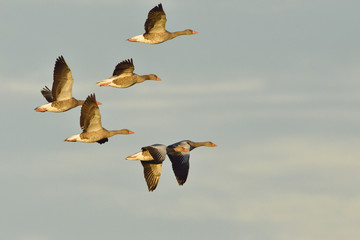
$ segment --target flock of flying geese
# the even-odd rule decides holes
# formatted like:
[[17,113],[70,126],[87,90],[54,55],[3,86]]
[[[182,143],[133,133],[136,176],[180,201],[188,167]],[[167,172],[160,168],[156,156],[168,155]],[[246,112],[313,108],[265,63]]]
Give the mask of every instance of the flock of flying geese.
[[[46,85],[41,91],[42,94],[49,103],[43,105],[34,109],[38,112],[64,112],[81,105],[80,127],[83,131],[64,140],[70,142],[81,142],[90,143],[97,142],[100,144],[107,142],[109,137],[119,134],[131,134],[135,133],[127,129],[117,130],[108,130],[102,127],[100,111],[98,105],[102,104],[97,102],[95,94],[90,94],[85,101],[75,99],[72,95],[73,77],[70,69],[66,63],[64,58],[61,56],[56,59],[53,75],[53,83],[51,91]],[[214,147],[218,146],[211,142],[195,142],[188,140],[184,140],[167,146],[162,144],[158,144],[142,147],[140,152],[134,154],[126,158],[128,160],[140,160],[144,170],[144,175],[149,191],[155,190],[160,179],[162,163],[167,155],[172,163],[172,167],[177,180],[178,184],[182,185],[186,182],[189,170],[189,165],[190,151],[201,146]],[[135,42],[140,42],[150,44],[157,44],[174,38],[181,35],[189,35],[198,33],[189,29],[183,31],[173,32],[168,32],[165,28],[166,16],[161,3],[149,11],[147,19],[145,23],[145,33],[128,39],[128,41]],[[127,88],[135,84],[144,82],[146,80],[151,80],[162,81],[155,74],[139,75],[133,73],[134,69],[133,59],[129,59],[123,61],[116,65],[112,76],[102,81],[96,83],[100,86],[109,86],[119,88]]]

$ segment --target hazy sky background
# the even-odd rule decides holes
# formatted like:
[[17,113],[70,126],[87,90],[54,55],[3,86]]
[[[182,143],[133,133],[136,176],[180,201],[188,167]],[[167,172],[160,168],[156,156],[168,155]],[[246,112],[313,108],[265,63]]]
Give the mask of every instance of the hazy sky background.
[[[359,0],[289,0],[161,1],[168,18],[167,29],[173,31],[191,28],[200,34],[182,37],[157,45],[130,43],[126,39],[143,33],[143,26],[149,10],[160,2],[156,1],[86,0],[47,1],[43,0],[0,0],[0,81],[1,118],[0,203],[0,239],[23,240],[174,239],[234,239],[277,240],[324,239],[331,240],[360,238],[360,204],[360,160],[359,113],[360,65]],[[64,142],[64,139],[81,131],[79,125],[80,107],[64,113],[37,113],[32,109],[46,103],[39,90],[46,85],[51,88],[55,61],[60,54],[64,56],[74,76],[73,96],[81,100],[94,92],[101,103],[102,125],[108,129],[131,129],[135,135],[112,137],[105,145]],[[162,174],[157,190],[148,193],[141,164],[134,161],[126,161],[125,157],[138,151],[143,146],[157,143],[170,144],[184,139],[215,142],[218,148],[200,148],[192,151],[189,178],[184,186],[178,187],[168,159],[164,162]],[[95,83],[110,76],[116,64],[126,58],[133,58],[137,74],[156,73],[163,82],[150,81],[125,89],[99,87]]]

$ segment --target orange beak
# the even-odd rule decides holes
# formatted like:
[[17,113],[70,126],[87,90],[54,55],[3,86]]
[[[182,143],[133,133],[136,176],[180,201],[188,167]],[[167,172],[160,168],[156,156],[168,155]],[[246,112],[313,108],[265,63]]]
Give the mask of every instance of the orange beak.
[[193,31],[192,32],[193,34],[197,34],[199,32]]
[[211,146],[216,147],[219,145],[214,144]]
[[134,132],[129,130],[129,134],[134,134]]
[[156,79],[157,81],[161,81],[161,80],[158,76]]
[[97,101],[98,106],[99,105],[101,105],[103,104]]
[[104,83],[100,83],[100,81],[98,85],[101,87],[102,86],[107,86],[111,84],[111,82]]

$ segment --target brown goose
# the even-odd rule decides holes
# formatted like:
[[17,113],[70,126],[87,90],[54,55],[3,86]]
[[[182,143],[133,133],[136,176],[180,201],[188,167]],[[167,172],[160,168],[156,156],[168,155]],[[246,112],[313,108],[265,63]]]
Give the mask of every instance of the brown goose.
[[160,3],[149,11],[147,19],[144,26],[145,28],[145,33],[141,35],[137,35],[127,40],[133,42],[140,42],[150,44],[158,44],[163,42],[174,38],[181,35],[189,35],[196,34],[197,32],[189,29],[182,31],[173,32],[169,32],[165,29],[165,25],[167,20],[166,15],[162,7],[162,4]]
[[[128,160],[140,160],[142,165],[144,169],[144,177],[146,181],[149,191],[154,191],[158,184],[161,175],[161,171],[162,163],[165,159],[166,155],[166,146],[161,144],[154,144],[154,145],[143,147],[141,152],[132,155],[126,158]],[[190,151],[181,147],[176,147],[172,149],[175,152]]]
[[177,180],[179,185],[181,186],[182,185],[186,182],[189,170],[189,165],[190,153],[188,152],[178,152],[173,150],[178,147],[184,147],[182,148],[187,149],[190,151],[198,147],[203,146],[212,147],[216,147],[217,145],[211,142],[195,142],[188,140],[184,140],[179,142],[178,142],[171,145],[167,146],[167,154],[169,158],[172,163],[172,167]]
[[49,103],[35,108],[36,112],[47,112],[45,111],[60,113],[58,112],[63,112],[71,109],[83,104],[85,102],[82,100],[78,100],[72,97],[72,87],[74,82],[71,71],[62,55],[56,59],[53,75],[53,80],[52,91],[46,85],[41,91],[42,94]]
[[95,94],[92,94],[87,97],[81,109],[80,125],[83,130],[83,132],[79,134],[74,135],[64,140],[70,142],[83,142],[88,143],[97,142],[100,144],[107,142],[109,137],[111,137],[117,134],[133,134],[133,132],[127,129],[117,130],[113,130],[109,131],[102,127],[101,121],[101,117],[98,105],[97,104]]
[[138,75],[133,73],[134,69],[133,59],[129,59],[121,62],[117,64],[114,70],[113,75],[113,76],[102,81],[97,82],[97,85],[102,86],[110,86],[120,88],[126,88],[131,86],[137,83],[141,83],[145,81],[146,80],[154,80],[161,81],[160,77],[159,79],[155,74],[142,75]]

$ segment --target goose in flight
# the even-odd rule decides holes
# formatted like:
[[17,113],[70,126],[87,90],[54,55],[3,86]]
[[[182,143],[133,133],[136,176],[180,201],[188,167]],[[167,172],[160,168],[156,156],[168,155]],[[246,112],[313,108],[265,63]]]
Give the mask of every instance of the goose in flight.
[[[83,104],[84,102],[83,100],[79,100],[75,99],[72,95],[72,88],[74,80],[70,69],[65,61],[64,57],[62,55],[56,59],[53,75],[53,83],[51,91],[46,85],[41,91],[42,94],[49,103],[35,108],[36,112],[46,112],[46,111],[59,113],[60,112],[64,112]],[[102,103],[97,102],[98,105]]]
[[[169,158],[172,163],[172,167],[177,180],[179,185],[183,185],[186,181],[188,176],[189,168],[190,151],[191,151],[196,148],[202,146],[212,147],[216,147],[217,145],[213,143],[208,141],[206,142],[195,142],[188,140],[185,140],[178,142],[171,145],[167,146],[167,154]],[[181,147],[185,149],[188,149],[188,151],[179,152],[173,150],[179,147]]]
[[79,134],[74,135],[64,140],[70,142],[83,142],[87,143],[98,142],[100,145],[108,141],[108,138],[118,134],[132,134],[135,133],[127,129],[117,130],[108,130],[102,127],[101,121],[101,117],[98,105],[96,99],[95,94],[92,94],[87,97],[81,109],[80,124],[83,131]]
[[140,42],[150,44],[158,44],[168,40],[172,39],[181,35],[188,35],[197,34],[198,32],[188,29],[181,31],[174,32],[170,32],[165,29],[165,26],[167,19],[161,3],[160,3],[149,11],[147,19],[144,26],[145,28],[145,33],[140,35],[135,36],[127,40],[133,42]]
[[97,82],[96,84],[100,86],[109,86],[119,88],[127,88],[137,83],[141,83],[145,81],[146,80],[153,80],[160,81],[162,80],[155,75],[156,74],[140,75],[133,73],[134,69],[133,59],[127,59],[117,64],[113,72],[113,76],[110,77],[104,80]]
[[[144,177],[148,187],[148,191],[154,191],[158,184],[161,174],[162,163],[165,159],[166,155],[166,146],[162,144],[154,144],[154,145],[142,147],[142,151],[134,154],[126,158],[128,160],[140,160],[144,170]],[[190,151],[182,147],[176,147],[172,150],[177,152]]]

